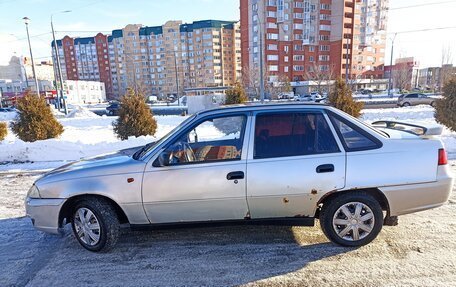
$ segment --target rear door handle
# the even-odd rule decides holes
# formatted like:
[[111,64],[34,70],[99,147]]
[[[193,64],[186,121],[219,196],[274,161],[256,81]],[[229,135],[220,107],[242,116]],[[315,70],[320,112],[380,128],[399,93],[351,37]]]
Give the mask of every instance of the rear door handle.
[[316,168],[316,172],[318,173],[321,173],[334,172],[334,165],[332,164],[322,164],[324,165],[320,165]]
[[242,171],[236,171],[228,173],[226,178],[228,179],[226,180],[232,180],[243,179],[244,177],[244,172]]

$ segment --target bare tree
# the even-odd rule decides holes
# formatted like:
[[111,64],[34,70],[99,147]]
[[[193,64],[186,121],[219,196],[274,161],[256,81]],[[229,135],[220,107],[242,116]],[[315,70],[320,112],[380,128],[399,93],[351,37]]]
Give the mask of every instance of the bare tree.
[[439,85],[439,91],[442,91],[443,86],[445,85],[447,81],[451,79],[451,78],[455,73],[455,69],[452,64],[453,60],[452,55],[452,48],[449,44],[448,46],[444,46],[442,47],[441,64],[440,74]]
[[258,97],[259,93],[259,72],[258,68],[253,67],[249,66],[244,66],[242,70],[242,76],[241,83],[248,96],[250,96],[254,95]]
[[328,70],[322,70],[318,64],[314,62],[311,66],[311,70],[310,71],[306,71],[306,79],[310,81],[314,81],[316,84],[318,93],[321,94],[325,91],[329,94],[331,91],[331,86],[330,81],[334,79],[335,78],[334,65],[330,65]]
[[281,94],[290,92],[292,91],[292,87],[290,81],[290,80],[287,75],[283,74],[279,74],[276,78],[276,81],[268,83],[266,86],[266,91],[271,97],[271,99],[278,99]]
[[412,70],[408,68],[407,64],[402,66],[400,66],[397,68],[392,70],[392,75],[394,87],[400,90],[400,91],[405,90],[410,88],[412,76]]
[[443,67],[443,65],[452,64],[453,59],[452,56],[452,48],[449,44],[448,46],[443,46],[442,49],[442,53],[441,58],[442,62],[441,63]]

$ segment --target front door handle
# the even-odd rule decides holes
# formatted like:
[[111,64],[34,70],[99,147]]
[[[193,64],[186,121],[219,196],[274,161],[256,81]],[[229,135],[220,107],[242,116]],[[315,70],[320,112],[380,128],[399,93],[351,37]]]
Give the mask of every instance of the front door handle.
[[226,180],[234,180],[243,179],[244,177],[244,172],[242,171],[236,171],[228,173],[226,178],[228,179]]
[[332,164],[322,164],[324,165],[320,165],[316,168],[316,172],[318,173],[321,173],[334,172],[334,165]]

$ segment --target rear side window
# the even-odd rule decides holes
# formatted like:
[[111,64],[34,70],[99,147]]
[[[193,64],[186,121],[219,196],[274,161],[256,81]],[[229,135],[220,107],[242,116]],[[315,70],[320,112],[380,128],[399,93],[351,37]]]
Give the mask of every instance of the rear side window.
[[268,113],[266,114],[260,114],[256,116],[255,129],[254,152],[254,159],[294,156],[316,154],[340,152],[332,133],[323,115],[319,113]]
[[329,116],[335,128],[341,139],[344,146],[347,151],[359,151],[380,148],[382,144],[379,140],[374,137],[352,123],[342,118],[331,113]]

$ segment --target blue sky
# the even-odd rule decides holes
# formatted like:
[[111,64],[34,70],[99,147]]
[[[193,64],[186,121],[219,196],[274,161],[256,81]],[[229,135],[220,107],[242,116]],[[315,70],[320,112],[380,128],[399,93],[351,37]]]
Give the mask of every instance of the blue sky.
[[[239,20],[239,0],[131,0],[127,1],[89,0],[78,1],[74,0],[0,0],[1,19],[0,24],[0,64],[13,53],[28,55],[25,28],[22,19],[25,15],[31,19],[30,28],[30,35],[39,35],[31,38],[35,58],[42,59],[50,56],[50,14],[65,10],[72,10],[72,13],[56,14],[54,18],[55,30],[70,32],[58,33],[56,37],[61,38],[67,34],[71,36],[93,36],[95,32],[85,33],[77,31],[109,31],[123,27],[127,24],[135,23],[150,26],[161,25],[168,20],[182,20],[186,22],[206,19]],[[456,26],[456,19],[453,14],[456,9],[456,1],[434,0],[390,0],[390,6],[388,32],[393,32],[414,30],[428,28]],[[456,49],[456,29],[405,34],[397,35],[395,49],[395,57],[404,56],[414,56],[420,60],[422,66],[439,65],[442,46],[450,46]],[[440,4],[411,8],[394,10],[394,8],[413,5],[419,5],[424,3],[440,3]],[[386,59],[389,59],[389,42],[388,44]],[[456,61],[456,50],[452,59]]]

